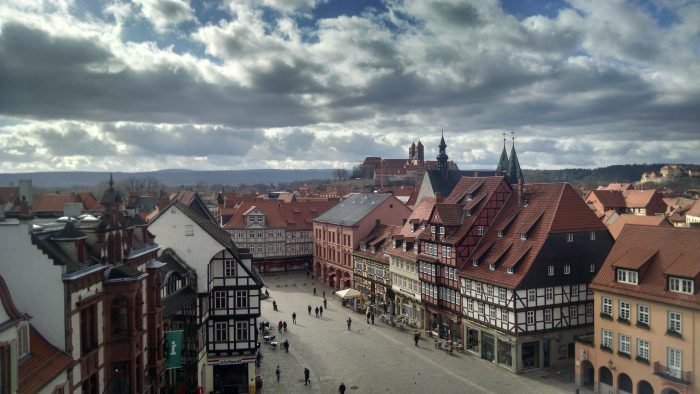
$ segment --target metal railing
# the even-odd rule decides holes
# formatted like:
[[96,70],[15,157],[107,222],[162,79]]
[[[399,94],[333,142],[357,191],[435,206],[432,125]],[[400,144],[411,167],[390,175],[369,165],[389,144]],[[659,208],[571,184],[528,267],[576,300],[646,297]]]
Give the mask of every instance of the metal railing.
[[692,371],[684,371],[676,369],[671,368],[658,362],[654,362],[654,374],[663,378],[669,381],[686,385],[692,384]]

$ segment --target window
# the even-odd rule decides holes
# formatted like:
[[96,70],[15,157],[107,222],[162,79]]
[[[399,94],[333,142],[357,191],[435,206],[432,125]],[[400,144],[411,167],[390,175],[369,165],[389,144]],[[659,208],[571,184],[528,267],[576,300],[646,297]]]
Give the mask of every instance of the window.
[[431,233],[434,234],[435,234],[436,230],[436,227],[433,225],[431,225],[430,230],[431,228]]
[[577,318],[578,314],[578,307],[575,305],[571,305],[573,306],[569,306],[569,317],[572,318]]
[[236,290],[236,308],[246,308],[248,305],[248,291],[246,290]]
[[503,236],[503,231],[498,231],[497,233],[497,237],[502,238]]
[[643,305],[639,304],[638,306],[637,315],[637,322],[645,325],[649,326],[649,308],[647,305]]
[[443,226],[438,227],[440,228],[439,233],[442,235],[446,234],[445,233],[445,227]]
[[565,275],[569,275],[571,270],[570,267],[571,269],[570,265],[565,265],[564,268],[564,273]]
[[613,308],[612,303],[612,299],[604,297],[602,297],[602,299],[601,314],[611,316],[612,318]]
[[227,277],[231,277],[235,276],[235,261],[233,260],[225,260],[224,265],[224,276]]
[[552,309],[545,309],[544,312],[544,318],[546,323],[548,323],[552,322]]
[[84,356],[97,347],[98,343],[97,312],[97,308],[96,303],[85,308],[80,311],[80,336],[81,356]]
[[506,301],[507,296],[506,289],[504,288],[499,288],[499,299],[502,301]]
[[573,233],[567,233],[567,242],[569,243],[573,242]]
[[619,344],[618,351],[621,353],[629,355],[631,353],[630,346],[630,337],[627,335],[623,334],[619,334]]
[[637,357],[645,360],[649,360],[650,346],[648,341],[641,339],[637,339]]
[[477,235],[481,236],[482,235],[484,234],[484,227],[482,226],[477,226]]
[[485,314],[484,309],[484,304],[480,302],[478,304],[478,313],[481,317],[482,316]]
[[590,264],[589,271],[590,272],[592,273],[595,272],[595,264]]
[[682,364],[682,354],[681,350],[669,347],[667,350],[668,364],[667,362],[668,367],[668,371],[670,375],[677,378],[681,378]]
[[514,272],[512,267],[508,267],[507,266],[506,271],[508,274],[513,274]]
[[553,276],[554,274],[554,267],[553,265],[549,265],[547,268],[548,277],[549,276]]
[[546,300],[553,300],[553,288],[550,287],[545,289],[545,296]]
[[676,333],[681,334],[682,330],[682,317],[680,313],[668,311],[668,331]]
[[184,226],[185,232],[185,236],[193,236],[194,231],[193,230],[193,225],[186,225]]
[[592,316],[593,314],[593,304],[591,303],[587,303],[585,306],[585,310],[586,316]]
[[523,233],[520,235],[520,239],[524,241],[527,240],[527,234],[525,233]]
[[621,269],[617,269],[616,278],[617,278],[617,282],[638,285],[638,273],[637,271]]
[[128,322],[128,304],[126,298],[116,298],[111,304],[110,310],[111,326],[111,335],[127,335],[129,327]]
[[536,300],[536,290],[534,289],[530,289],[527,291],[528,297],[528,302],[535,302]]
[[215,322],[215,326],[214,335],[215,342],[226,342],[227,340],[227,323],[225,322]]
[[470,300],[468,300],[467,303],[467,308],[468,312],[473,312],[473,302]]
[[613,339],[612,332],[608,330],[604,329],[602,329],[602,340],[601,345],[606,348],[613,349]]
[[528,311],[527,314],[527,324],[534,324],[535,322],[535,312],[533,311]]
[[29,332],[28,328],[29,328],[28,324],[21,324],[18,329],[18,355],[20,359],[28,355],[30,351],[29,342]]
[[504,309],[501,309],[501,320],[505,322],[509,321],[508,310]]
[[620,301],[619,304],[619,309],[618,313],[619,315],[619,319],[626,321],[630,321],[630,303],[625,301]]
[[226,309],[226,291],[214,291],[214,309]]
[[590,232],[590,238],[588,238],[592,241],[594,241],[596,238],[596,233],[593,231]]
[[249,340],[248,339],[248,322],[246,321],[242,321],[240,322],[236,322],[236,340],[241,341]]
[[670,291],[675,292],[689,294],[693,294],[694,290],[693,281],[691,280],[679,278],[671,277],[669,280],[669,287]]
[[497,314],[496,309],[494,306],[490,306],[490,317],[493,319],[495,319]]

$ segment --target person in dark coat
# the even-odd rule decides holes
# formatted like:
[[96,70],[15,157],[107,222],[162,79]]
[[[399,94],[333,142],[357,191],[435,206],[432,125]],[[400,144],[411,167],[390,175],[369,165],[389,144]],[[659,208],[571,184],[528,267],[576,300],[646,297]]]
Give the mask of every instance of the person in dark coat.
[[317,290],[314,286],[313,291],[313,292],[314,297],[317,293]]
[[346,387],[342,381],[339,387],[339,392],[340,394],[344,394],[346,389]]
[[374,326],[375,322],[375,317],[374,313],[371,313],[370,317],[371,319],[371,324],[373,324]]
[[284,347],[286,353],[288,353],[289,349],[289,344],[288,340],[285,340],[283,344],[283,348]]
[[308,305],[308,314],[311,315],[312,308],[311,305]]
[[319,316],[319,309],[317,306],[315,309],[315,314],[318,319]]
[[324,297],[323,303],[325,308],[327,308],[327,301]]
[[276,368],[275,373],[277,378],[277,382],[281,381],[280,380],[280,378],[281,372],[279,364]]
[[420,337],[420,335],[417,331],[414,335],[414,340],[415,346],[418,346],[418,344]]
[[284,332],[287,332],[287,324],[285,320],[283,323],[283,328]]
[[323,315],[323,306],[320,306],[319,309],[320,317],[324,316]]
[[296,314],[294,311],[292,315],[293,320],[293,324],[296,324]]
[[349,316],[347,320],[346,323],[347,321],[347,326],[348,330],[351,330],[351,325],[352,321],[350,317]]
[[310,372],[308,368],[304,368],[304,371],[305,385],[310,384],[310,378],[309,380]]

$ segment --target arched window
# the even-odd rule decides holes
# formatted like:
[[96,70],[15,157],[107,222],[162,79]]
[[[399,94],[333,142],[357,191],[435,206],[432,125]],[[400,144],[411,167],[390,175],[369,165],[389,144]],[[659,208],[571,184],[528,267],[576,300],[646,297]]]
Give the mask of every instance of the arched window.
[[111,335],[128,335],[128,303],[126,299],[122,297],[123,298],[118,298],[113,301],[110,308],[111,328]]
[[631,379],[627,374],[623,373],[622,373],[618,375],[618,390],[623,393],[632,393],[633,391],[633,384]]

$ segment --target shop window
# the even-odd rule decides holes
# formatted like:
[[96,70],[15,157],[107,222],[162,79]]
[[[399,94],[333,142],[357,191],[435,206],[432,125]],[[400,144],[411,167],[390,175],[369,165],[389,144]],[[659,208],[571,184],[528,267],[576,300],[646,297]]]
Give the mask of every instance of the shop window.
[[523,369],[531,369],[539,367],[539,342],[530,342],[522,344],[522,365]]
[[470,328],[467,331],[467,349],[474,352],[479,352],[479,330],[478,330]]
[[498,342],[498,363],[504,365],[508,367],[512,367],[512,355],[511,346],[510,342],[499,339]]

